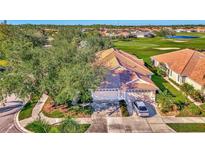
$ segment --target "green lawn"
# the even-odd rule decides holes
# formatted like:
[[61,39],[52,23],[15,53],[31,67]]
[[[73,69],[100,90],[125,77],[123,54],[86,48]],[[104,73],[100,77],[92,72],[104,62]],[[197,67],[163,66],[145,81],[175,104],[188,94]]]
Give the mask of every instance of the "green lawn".
[[20,112],[19,116],[19,120],[21,120],[31,117],[32,113],[32,111],[36,103],[32,102],[28,102],[23,108]]
[[36,96],[33,96],[32,100],[31,100],[25,104],[25,105],[20,112],[19,116],[19,120],[21,120],[31,117],[32,113],[32,111],[34,107],[38,101],[40,97]]
[[161,76],[154,74],[152,77],[153,82],[159,87],[161,91],[168,90],[175,99],[177,101],[183,102],[187,102],[189,100],[186,98],[187,97],[183,95],[183,93],[174,88],[172,85],[165,80]]
[[[188,117],[186,116],[192,117],[205,116],[205,110],[200,109],[202,108],[205,109],[205,105],[200,108],[193,103],[189,101],[185,95],[180,91],[179,91],[176,89],[169,83],[160,76],[155,74],[152,77],[153,82],[159,87],[161,91],[168,90],[174,98],[179,106],[184,106],[176,116],[181,117]],[[183,104],[188,102],[189,104],[185,106]]]
[[167,39],[162,37],[148,38],[136,38],[124,40],[114,40],[114,46],[117,48],[137,56],[139,58],[145,59],[143,60],[148,63],[150,62],[150,57],[156,55],[168,52],[175,51],[173,50],[159,50],[155,48],[172,47],[183,49],[184,48],[188,48],[205,49],[205,43],[204,45],[205,39],[205,34],[203,33],[179,33],[176,35],[187,35],[200,36],[200,38],[190,39],[182,40],[187,42],[173,42],[180,39]]
[[168,123],[170,124],[166,124],[177,132],[205,132],[205,124],[203,123]]

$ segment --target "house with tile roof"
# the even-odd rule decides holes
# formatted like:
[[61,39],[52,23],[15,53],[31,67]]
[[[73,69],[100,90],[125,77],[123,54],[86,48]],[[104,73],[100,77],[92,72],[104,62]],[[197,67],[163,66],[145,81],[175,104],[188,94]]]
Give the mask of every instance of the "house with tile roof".
[[96,102],[114,102],[112,101],[118,102],[121,100],[131,103],[128,105],[132,106],[132,102],[136,100],[140,100],[148,102],[155,102],[155,94],[158,89],[152,81],[151,77],[153,73],[144,66],[143,60],[139,59],[134,56],[120,50],[112,48],[110,49],[104,50],[97,53],[96,58],[97,56],[96,64],[104,67],[108,69],[108,72],[98,88],[92,92],[93,101]]
[[153,62],[154,66],[158,67],[162,63],[166,65],[167,70],[167,74],[169,78],[173,80],[179,84],[187,83],[193,86],[196,90],[200,90],[201,92],[205,94],[205,54],[202,53],[194,50],[188,49],[184,49],[177,51],[163,54],[154,56],[152,57],[151,58]]

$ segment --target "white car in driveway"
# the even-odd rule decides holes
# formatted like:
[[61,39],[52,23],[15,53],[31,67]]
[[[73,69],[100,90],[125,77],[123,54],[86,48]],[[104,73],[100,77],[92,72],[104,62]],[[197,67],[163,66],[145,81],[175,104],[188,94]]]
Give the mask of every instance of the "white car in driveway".
[[133,103],[133,107],[136,112],[137,112],[138,116],[143,117],[148,117],[149,116],[149,112],[144,102],[140,101],[136,101]]

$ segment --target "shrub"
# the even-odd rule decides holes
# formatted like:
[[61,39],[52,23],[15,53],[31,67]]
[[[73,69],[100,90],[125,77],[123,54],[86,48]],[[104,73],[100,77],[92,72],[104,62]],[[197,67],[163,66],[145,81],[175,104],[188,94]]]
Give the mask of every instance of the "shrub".
[[70,118],[68,118],[66,119],[58,125],[50,125],[46,122],[42,120],[37,120],[27,125],[26,128],[27,129],[33,132],[38,133],[82,133],[86,131],[90,125],[91,124],[79,124],[75,121]]
[[77,122],[70,118],[66,118],[68,119],[65,119],[59,127],[62,134],[63,133],[81,133],[86,131],[90,125],[88,124],[78,124]]
[[161,37],[165,37],[165,36],[169,35],[173,36],[177,34],[176,33],[174,30],[165,28],[162,28],[160,31],[156,32],[157,35]]
[[87,115],[91,115],[93,113],[93,109],[89,106],[87,106],[83,107],[79,105],[74,105],[76,106],[71,106],[69,109],[69,111],[72,111],[78,113],[83,113]]
[[124,100],[119,102],[120,103],[120,107],[121,113],[123,117],[128,117],[129,115],[128,111],[127,110],[127,106],[125,101]]
[[37,120],[27,125],[26,128],[27,129],[33,132],[38,133],[48,133],[50,131],[51,127],[48,123],[42,120]]
[[202,113],[199,107],[192,103],[192,105],[191,103],[188,107],[190,112],[194,115],[200,115]]
[[182,91],[183,91],[193,99],[196,101],[200,102],[204,102],[205,100],[200,91],[196,90],[195,90],[193,86],[186,83],[185,83],[180,87]]
[[51,130],[50,128],[49,133],[60,133],[60,131],[58,127],[51,127]]
[[183,110],[178,114],[180,115],[176,115],[181,117],[192,116],[202,116],[203,114],[202,110],[197,106],[193,103],[188,104],[190,105],[185,106]]
[[165,77],[166,75],[166,71],[163,70],[159,68],[157,68],[157,74],[162,76]]
[[173,97],[166,91],[162,92],[160,92],[157,96],[157,102],[159,107],[161,111],[162,112],[164,113],[169,112],[174,110],[175,105],[175,101]]

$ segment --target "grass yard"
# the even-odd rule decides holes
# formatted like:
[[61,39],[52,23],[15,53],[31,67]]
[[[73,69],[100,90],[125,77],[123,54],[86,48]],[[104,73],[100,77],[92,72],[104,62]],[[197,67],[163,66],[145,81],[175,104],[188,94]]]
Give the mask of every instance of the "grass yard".
[[171,94],[174,98],[175,96],[175,100],[181,102],[187,102],[188,100],[184,94],[183,96],[183,93],[174,88],[172,85],[165,80],[161,76],[154,74],[152,77],[153,82],[159,87],[161,91],[168,90]]
[[25,105],[20,112],[19,116],[19,120],[21,120],[31,117],[32,113],[32,111],[37,102],[38,102],[39,98],[38,96],[34,96],[32,100],[25,104]]
[[32,102],[28,102],[23,108],[20,113],[19,116],[19,120],[21,120],[31,117],[32,113],[32,111],[36,103]]
[[25,104],[23,108],[22,108],[20,113],[19,114],[19,120],[21,120],[31,117],[32,112],[34,107],[40,98],[39,96],[34,96],[32,100],[31,100],[27,103]]
[[205,132],[205,124],[203,123],[168,123],[167,125],[173,129],[177,132]]
[[[127,52],[136,56],[139,58],[143,58],[146,63],[150,63],[150,57],[156,55],[173,51],[177,50],[176,49],[164,50],[160,50],[156,48],[178,48],[182,49],[186,48],[205,49],[205,43],[204,45],[205,39],[205,33],[177,33],[177,35],[185,35],[196,36],[200,36],[200,38],[190,39],[184,39],[186,40],[178,39],[167,39],[162,37],[148,38],[135,38],[123,40],[114,40],[114,46],[117,48]],[[174,42],[179,40],[181,41],[185,41],[183,42]]]

